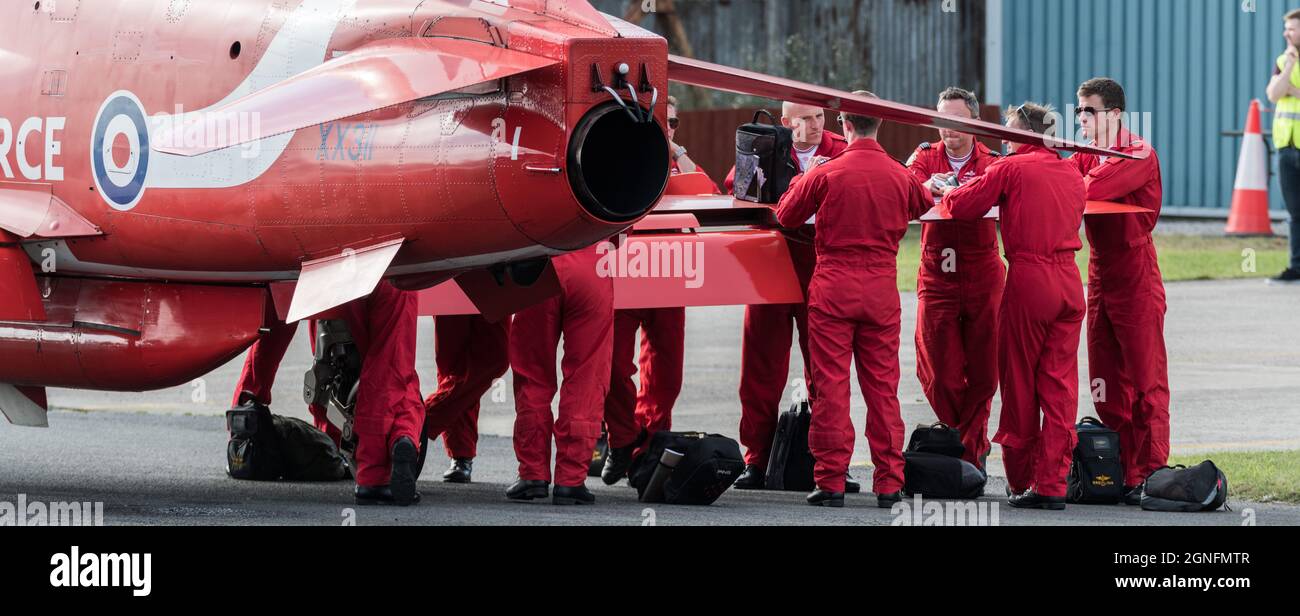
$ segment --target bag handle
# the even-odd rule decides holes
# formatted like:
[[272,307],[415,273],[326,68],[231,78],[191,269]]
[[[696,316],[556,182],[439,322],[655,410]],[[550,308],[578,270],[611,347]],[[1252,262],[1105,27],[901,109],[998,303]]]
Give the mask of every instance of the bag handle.
[[1085,417],[1078,423],[1083,424],[1089,424],[1105,428],[1106,426],[1098,419],[1094,417]]
[[759,123],[759,119],[761,115],[765,115],[773,126],[779,126],[779,124],[774,116],[770,112],[765,109],[759,109],[755,114],[752,123],[757,124]]
[[937,429],[941,428],[950,431],[955,430],[951,426],[941,421],[933,423],[928,427],[931,429]]

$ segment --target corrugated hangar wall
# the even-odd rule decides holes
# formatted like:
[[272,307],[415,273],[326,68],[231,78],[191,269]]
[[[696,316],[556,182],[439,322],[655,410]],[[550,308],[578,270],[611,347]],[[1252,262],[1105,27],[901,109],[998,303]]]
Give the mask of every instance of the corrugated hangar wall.
[[[982,92],[984,73],[984,0],[954,0],[955,12],[945,12],[943,0],[674,0],[673,4],[683,22],[697,59],[845,89],[868,89],[885,98],[915,104],[932,104],[936,94],[947,85],[960,84]],[[712,100],[682,101],[687,107],[754,107],[757,101],[719,95]],[[600,11],[622,17],[632,0],[591,0]],[[638,25],[663,33],[654,16],[648,16]],[[634,0],[639,4],[655,0]]]
[[[1110,76],[1124,83],[1132,110],[1149,114],[1149,128],[1144,131],[1162,157],[1166,208],[1227,208],[1230,203],[1241,139],[1220,134],[1242,130],[1250,100],[1257,97],[1269,108],[1264,92],[1276,57],[1284,51],[1282,16],[1300,3],[1278,0],[989,0],[990,33],[1002,28],[1001,76],[990,70],[991,82],[1001,82],[1001,102],[1008,104],[1028,99],[1049,101],[1063,108],[1075,102],[1076,85],[1092,76]],[[1271,206],[1284,208],[1274,176]],[[1265,131],[1272,117],[1264,117]]]

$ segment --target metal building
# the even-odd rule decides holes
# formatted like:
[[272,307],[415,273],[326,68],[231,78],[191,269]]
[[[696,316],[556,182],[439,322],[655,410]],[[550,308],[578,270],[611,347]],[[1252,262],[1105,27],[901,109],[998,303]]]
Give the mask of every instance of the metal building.
[[[1284,51],[1282,16],[1300,2],[1277,0],[986,0],[988,57],[1002,60],[987,63],[989,91],[1001,94],[999,102],[1008,105],[1029,99],[1050,102],[1062,108],[1074,102],[1076,85],[1093,76],[1109,76],[1125,84],[1130,107],[1150,120],[1142,131],[1161,155],[1165,186],[1164,206],[1174,212],[1190,207],[1192,213],[1229,207],[1241,140],[1221,133],[1242,130],[1250,100],[1259,97],[1268,108],[1265,92],[1275,58]],[[1270,200],[1274,209],[1284,209],[1275,177]]]

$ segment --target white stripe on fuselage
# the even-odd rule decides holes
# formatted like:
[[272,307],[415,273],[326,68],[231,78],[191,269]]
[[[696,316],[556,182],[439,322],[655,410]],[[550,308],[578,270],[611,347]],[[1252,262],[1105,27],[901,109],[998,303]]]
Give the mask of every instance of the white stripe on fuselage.
[[[329,44],[341,20],[353,9],[357,0],[304,0],[287,18],[255,67],[241,84],[220,101],[205,109],[185,113],[179,118],[166,114],[153,115],[150,119],[154,125],[171,126],[188,121],[209,110],[218,108],[320,65],[325,61]],[[245,146],[231,147],[201,155],[189,157],[152,151],[145,184],[149,188],[179,189],[198,188],[202,189],[225,188],[243,185],[260,177],[280,158],[295,133],[291,132],[267,138]]]

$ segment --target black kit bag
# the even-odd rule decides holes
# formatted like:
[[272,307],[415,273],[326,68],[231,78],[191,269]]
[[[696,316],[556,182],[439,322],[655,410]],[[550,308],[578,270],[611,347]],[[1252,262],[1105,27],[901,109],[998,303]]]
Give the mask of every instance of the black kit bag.
[[907,452],[935,454],[955,458],[962,458],[965,453],[965,448],[958,430],[952,428],[941,422],[928,425],[920,425],[913,432],[909,440]]
[[280,456],[282,460],[282,478],[289,481],[316,482],[338,481],[350,478],[351,474],[346,458],[328,435],[307,422],[298,419],[272,415],[273,422],[280,445]]
[[1078,441],[1074,451],[1068,479],[1067,495],[1069,503],[1086,504],[1118,504],[1124,496],[1124,480],[1125,474],[1120,453],[1120,438],[1118,433],[1108,428],[1095,418],[1089,417],[1083,419],[1076,427]]
[[1228,483],[1225,475],[1212,461],[1208,460],[1189,468],[1184,466],[1168,467],[1156,471],[1144,482],[1141,500],[1141,508],[1149,511],[1172,512],[1192,512],[1215,511],[1225,506],[1229,495]]
[[904,491],[908,496],[921,495],[927,498],[948,499],[976,499],[983,495],[987,477],[979,468],[962,459],[937,453],[910,451],[905,453],[905,482]]
[[[644,453],[635,460],[628,482],[635,488],[643,502],[660,502],[673,505],[711,505],[731,487],[745,468],[739,445],[735,440],[720,435],[661,431],[654,435]],[[674,467],[661,470],[664,453],[668,450],[679,453],[681,457]],[[646,498],[657,471],[662,475],[659,494],[650,500]]]
[[270,409],[245,393],[241,395],[239,406],[227,412],[226,421],[230,437],[227,449],[227,473],[231,478],[247,480],[274,481],[282,475],[284,469],[279,439]]
[[[739,200],[767,204],[776,204],[788,189],[791,182],[799,172],[795,165],[793,155],[793,131],[783,126],[767,110],[760,110],[755,114],[753,123],[743,125],[737,130],[736,143],[736,164],[734,194]],[[770,123],[766,124],[758,123],[761,115],[766,115]]]
[[809,492],[816,489],[814,474],[815,461],[809,446],[809,437],[811,418],[810,402],[803,401],[793,405],[790,409],[780,415],[769,457],[765,486],[766,490]]

